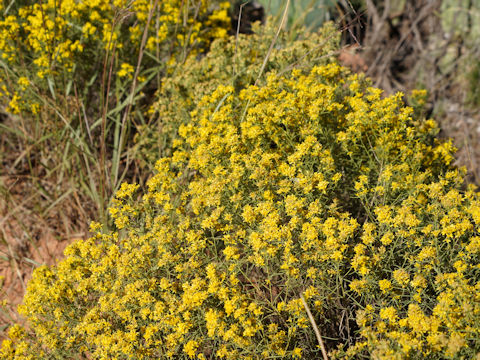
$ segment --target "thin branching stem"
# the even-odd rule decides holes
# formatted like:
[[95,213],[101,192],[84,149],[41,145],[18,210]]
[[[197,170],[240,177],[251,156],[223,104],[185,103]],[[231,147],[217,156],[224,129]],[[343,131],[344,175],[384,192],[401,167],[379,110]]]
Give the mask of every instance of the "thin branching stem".
[[320,333],[312,314],[307,303],[306,302],[304,297],[303,294],[300,294],[303,305],[304,306],[315,333],[322,352],[322,355],[324,360],[328,360],[328,358],[326,350]]

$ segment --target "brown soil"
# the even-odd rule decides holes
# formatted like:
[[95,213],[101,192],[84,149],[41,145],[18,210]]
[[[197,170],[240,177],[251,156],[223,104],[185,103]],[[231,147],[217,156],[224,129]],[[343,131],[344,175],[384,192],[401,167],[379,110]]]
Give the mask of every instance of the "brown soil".
[[4,196],[0,197],[0,275],[3,279],[0,294],[0,300],[4,305],[0,310],[0,339],[4,338],[9,324],[22,321],[16,310],[17,307],[21,302],[26,289],[26,285],[31,276],[33,270],[39,265],[51,265],[62,258],[65,247],[77,238],[84,238],[87,234],[81,231],[66,237],[59,236],[59,225],[48,224],[54,219],[44,219],[27,210],[27,207],[23,206],[25,199],[22,198],[21,183],[15,182],[4,177],[0,177],[0,184],[11,190],[8,198]]

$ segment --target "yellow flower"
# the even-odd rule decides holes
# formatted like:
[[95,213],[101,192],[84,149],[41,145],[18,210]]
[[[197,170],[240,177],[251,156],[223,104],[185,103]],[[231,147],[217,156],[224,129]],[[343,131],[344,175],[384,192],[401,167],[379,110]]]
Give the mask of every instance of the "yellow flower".
[[194,358],[199,345],[197,341],[191,340],[184,345],[183,350],[190,358]]
[[395,308],[393,307],[386,307],[388,308],[384,308],[380,309],[380,318],[385,319],[383,320],[388,320],[391,324],[395,324],[398,318],[397,312]]
[[132,75],[134,71],[134,67],[131,65],[127,63],[122,63],[120,69],[117,73],[118,76],[121,77],[127,77],[132,78]]
[[295,358],[300,358],[302,357],[302,353],[303,349],[296,347],[292,352],[292,357]]
[[398,269],[393,272],[393,277],[398,284],[402,286],[407,286],[410,280],[410,276],[406,270],[404,269]]
[[363,288],[364,290],[367,284],[367,281],[364,279],[360,280],[356,279],[350,283],[350,287],[351,289],[361,295]]
[[378,281],[380,289],[383,293],[387,293],[392,287],[392,285],[390,281],[386,279],[385,279]]

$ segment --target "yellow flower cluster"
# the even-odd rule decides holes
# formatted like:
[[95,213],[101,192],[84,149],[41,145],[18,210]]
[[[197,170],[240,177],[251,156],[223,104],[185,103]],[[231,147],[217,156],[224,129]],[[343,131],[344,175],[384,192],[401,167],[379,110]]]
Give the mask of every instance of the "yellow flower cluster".
[[480,196],[471,188],[462,190],[462,173],[450,166],[453,149],[447,144],[434,142],[435,122],[412,118],[412,109],[404,107],[401,94],[385,98],[361,76],[353,75],[334,62],[303,71],[295,70],[284,76],[272,72],[263,83],[239,89],[232,85],[221,85],[200,100],[190,115],[192,121],[182,124],[172,154],[159,160],[141,200],[135,202],[136,185],[122,185],[110,210],[118,229],[73,244],[65,251],[66,259],[53,268],[37,268],[20,309],[30,324],[31,333],[14,327],[10,339],[3,343],[0,354],[4,359],[53,358],[76,354],[92,359],[217,358],[233,359],[320,358],[320,350],[302,302],[303,294],[321,332],[330,339],[327,345],[331,358],[475,358],[480,348],[479,246]]

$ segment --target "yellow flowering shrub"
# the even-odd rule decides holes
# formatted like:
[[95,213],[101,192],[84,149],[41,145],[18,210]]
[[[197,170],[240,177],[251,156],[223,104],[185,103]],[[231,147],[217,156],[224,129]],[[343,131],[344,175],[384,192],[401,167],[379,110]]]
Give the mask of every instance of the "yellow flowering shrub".
[[[237,92],[249,85],[264,84],[267,77],[271,72],[288,74],[293,68],[310,69],[314,66],[332,62],[333,55],[338,48],[339,36],[333,23],[327,23],[317,32],[300,31],[298,38],[292,41],[288,32],[282,32],[277,36],[278,25],[269,18],[264,25],[254,24],[252,35],[239,34],[228,38],[217,38],[212,44],[208,53],[201,60],[191,57],[183,64],[175,68],[173,73],[163,79],[161,87],[158,92],[156,100],[149,110],[149,122],[139,130],[136,136],[136,142],[141,154],[143,167],[151,167],[160,156],[171,155],[171,144],[178,136],[179,125],[190,122],[190,113],[204,96],[210,94],[220,85],[234,87]],[[259,73],[266,58],[264,72]],[[275,46],[269,50],[273,41]]]
[[[3,15],[0,21],[0,56],[4,65],[0,86],[0,101],[8,105],[7,110],[15,114],[22,112],[37,114],[39,106],[43,106],[41,95],[57,100],[58,96],[74,97],[74,89],[83,95],[84,87],[95,85],[96,93],[89,96],[98,96],[98,85],[103,72],[113,72],[120,78],[131,79],[138,62],[140,52],[145,51],[142,61],[141,80],[148,80],[149,73],[144,71],[154,66],[163,67],[168,61],[183,60],[191,53],[205,50],[213,39],[226,36],[230,25],[229,9],[231,3],[214,0],[195,0],[187,2],[180,0],[153,1],[145,0],[90,0],[86,1],[64,0],[47,0],[42,2],[20,1],[5,1],[5,6],[0,7]],[[106,59],[113,62],[113,67],[105,67]],[[145,32],[146,37],[143,49],[141,44]]]
[[216,0],[52,0],[35,1],[15,0],[1,0],[0,8],[0,106],[7,114],[2,130],[5,140],[5,153],[9,153],[8,172],[27,174],[21,178],[28,193],[27,210],[49,215],[53,219],[63,212],[60,208],[74,202],[77,214],[70,216],[73,223],[79,216],[88,219],[95,218],[107,223],[106,207],[123,180],[135,178],[133,138],[139,127],[145,123],[146,111],[154,99],[153,95],[167,72],[190,57],[203,56],[214,39],[226,37],[231,26],[230,1]]
[[320,349],[300,296],[305,298],[332,358],[417,359],[475,358],[480,351],[480,294],[479,273],[480,237],[476,228],[480,220],[480,196],[472,187],[464,188],[462,172],[451,166],[454,150],[450,143],[435,141],[436,122],[412,117],[412,109],[404,106],[401,94],[385,97],[363,77],[352,73],[333,62],[284,75],[271,72],[263,84],[237,89],[232,85],[220,85],[198,102],[190,115],[192,121],[181,124],[171,155],[161,158],[155,165],[156,172],[139,200],[137,184],[123,184],[109,210],[117,228],[110,232],[100,232],[101,224],[92,223],[93,238],[70,245],[65,252],[66,258],[54,267],[39,267],[34,273],[20,310],[29,322],[28,330],[14,325],[0,351],[3,359],[155,359],[160,358],[193,359],[321,358]]

